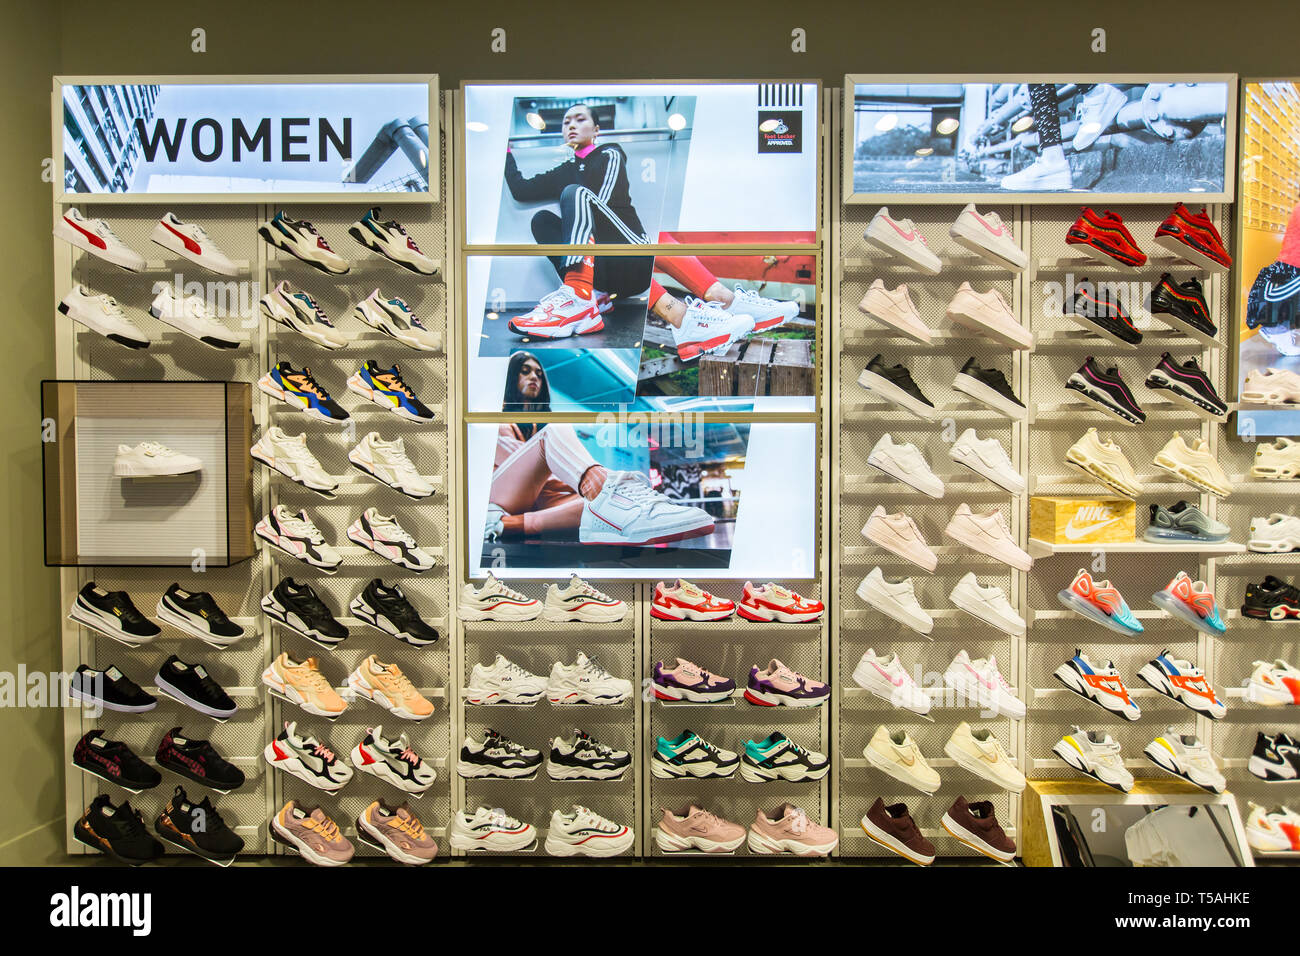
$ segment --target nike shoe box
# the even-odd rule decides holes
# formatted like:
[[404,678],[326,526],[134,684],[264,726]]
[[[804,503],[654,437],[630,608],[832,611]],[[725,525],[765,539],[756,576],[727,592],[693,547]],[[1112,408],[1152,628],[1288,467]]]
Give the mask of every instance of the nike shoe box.
[[1073,498],[1046,496],[1030,498],[1030,537],[1053,544],[1110,544],[1131,543],[1136,541],[1136,505],[1133,500],[1121,498]]

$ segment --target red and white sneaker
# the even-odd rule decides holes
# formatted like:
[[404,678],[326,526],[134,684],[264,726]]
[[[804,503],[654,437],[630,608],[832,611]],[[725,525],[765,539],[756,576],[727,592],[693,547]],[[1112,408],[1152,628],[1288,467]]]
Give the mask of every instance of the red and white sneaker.
[[232,276],[239,274],[240,269],[215,243],[200,224],[183,222],[170,212],[166,212],[155,226],[151,235],[151,241],[195,263],[221,275]]
[[661,582],[656,584],[651,610],[652,617],[673,621],[714,621],[729,618],[736,612],[736,604],[728,599],[715,597],[689,582],[679,579],[671,585]]
[[680,326],[671,329],[680,360],[684,362],[696,359],[702,354],[724,352],[732,343],[755,331],[756,321],[753,316],[742,313],[734,314],[725,310],[718,304],[693,298],[687,298],[685,315]]
[[69,207],[54,227],[53,235],[86,252],[129,271],[140,272],[146,268],[145,259],[116,236],[105,220],[85,218],[75,207]]
[[815,621],[823,615],[825,608],[823,602],[807,599],[777,584],[770,583],[756,587],[747,581],[737,610],[740,617],[753,621],[766,622],[798,623]]
[[[511,319],[507,327],[517,335],[541,338],[562,338],[577,334],[590,334],[604,329],[601,307],[595,293],[589,298],[582,297],[577,291],[567,285],[561,285],[558,289],[543,297],[535,308],[529,312]],[[608,296],[603,297],[608,303]]]

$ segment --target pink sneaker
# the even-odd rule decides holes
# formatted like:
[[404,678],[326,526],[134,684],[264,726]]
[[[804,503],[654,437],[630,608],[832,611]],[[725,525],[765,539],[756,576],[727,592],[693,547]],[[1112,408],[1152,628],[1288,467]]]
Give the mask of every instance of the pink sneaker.
[[751,853],[768,854],[787,852],[803,856],[827,856],[838,846],[839,838],[835,832],[810,820],[803,810],[788,803],[780,806],[769,815],[762,810],[758,811],[755,821],[749,828],[747,843]]
[[914,563],[929,572],[934,572],[937,566],[937,557],[922,538],[913,520],[908,516],[901,513],[892,515],[886,514],[884,507],[877,505],[861,532],[866,538],[875,544]]
[[1031,569],[1034,560],[1014,542],[1000,510],[996,508],[984,513],[974,514],[968,504],[963,503],[958,506],[944,534],[977,552],[993,557],[1016,569],[1027,572]]
[[735,851],[745,839],[746,831],[744,827],[721,818],[706,810],[693,805],[677,813],[664,808],[661,822],[656,831],[656,845],[664,853],[685,852],[693,850],[712,853],[722,853]]
[[803,708],[819,706],[829,700],[830,690],[829,685],[805,677],[793,671],[777,659],[773,659],[765,670],[760,670],[756,665],[752,667],[744,697],[751,703],[763,706],[776,706],[780,705]]

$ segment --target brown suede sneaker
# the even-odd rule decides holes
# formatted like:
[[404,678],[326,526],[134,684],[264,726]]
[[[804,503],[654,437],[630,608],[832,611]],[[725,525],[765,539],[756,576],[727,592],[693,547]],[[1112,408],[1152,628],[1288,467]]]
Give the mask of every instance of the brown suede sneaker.
[[993,804],[987,800],[968,804],[964,797],[959,796],[942,818],[942,824],[945,830],[958,840],[989,857],[1002,862],[1008,862],[1014,859],[1017,848],[1015,842],[1008,837],[996,819]]
[[888,849],[919,865],[929,865],[935,858],[935,847],[923,837],[910,816],[906,805],[901,803],[886,807],[882,798],[877,799],[861,822],[862,828],[871,839]]

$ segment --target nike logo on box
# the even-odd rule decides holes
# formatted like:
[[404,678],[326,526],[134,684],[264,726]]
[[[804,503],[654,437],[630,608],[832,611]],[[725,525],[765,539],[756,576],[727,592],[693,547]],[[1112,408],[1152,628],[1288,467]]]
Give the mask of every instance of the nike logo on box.
[[1077,526],[1072,518],[1062,530],[1063,536],[1072,541],[1076,541],[1100,530],[1120,520],[1119,516],[1081,527]]

